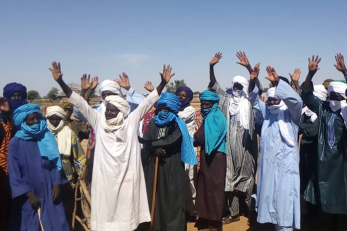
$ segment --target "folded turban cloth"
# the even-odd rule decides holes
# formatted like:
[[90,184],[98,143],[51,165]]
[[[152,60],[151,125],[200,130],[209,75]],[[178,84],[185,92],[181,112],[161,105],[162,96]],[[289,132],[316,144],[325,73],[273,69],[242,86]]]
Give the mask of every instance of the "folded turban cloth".
[[206,90],[200,94],[200,101],[210,101],[214,103],[212,108],[206,109],[201,109],[201,113],[203,117],[204,130],[205,140],[205,154],[210,155],[213,151],[222,152],[227,154],[226,136],[227,132],[227,121],[224,115],[218,106],[219,100],[220,102],[220,97],[215,93],[211,91]]
[[130,106],[127,101],[120,96],[118,95],[112,95],[106,97],[104,102],[105,106],[109,103],[115,106],[119,111],[118,115],[114,118],[107,120],[106,119],[105,115],[102,115],[105,117],[101,120],[101,124],[104,129],[108,132],[112,132],[118,129],[123,124],[124,120],[124,116],[126,115],[130,108]]
[[187,93],[187,97],[185,101],[181,101],[181,106],[180,111],[183,111],[186,107],[190,106],[190,103],[193,98],[193,93],[191,89],[189,87],[185,86],[181,86],[177,88],[175,94],[175,95],[179,96],[177,95],[182,91],[186,92]]
[[[54,135],[48,130],[46,121],[42,117],[39,105],[35,104],[26,104],[17,108],[14,112],[14,119],[15,123],[19,130],[16,132],[15,136],[21,139],[26,140],[33,140],[37,141],[41,157],[45,157],[54,162],[59,171],[62,167],[61,162],[60,155],[55,139]],[[38,124],[31,125],[27,125],[25,120],[27,116],[34,113],[40,114],[41,119]]]
[[[58,148],[61,155],[70,156],[71,154],[71,150],[72,142],[71,144],[72,137],[72,133],[71,129],[67,126],[65,124],[63,120],[66,116],[67,114],[64,110],[64,109],[59,106],[51,106],[46,108],[46,116],[48,119],[47,121],[48,127],[55,135],[56,133],[58,138],[57,140],[58,144]],[[54,115],[55,115],[61,118],[63,118],[62,119],[57,127],[55,127],[50,123],[49,118]]]
[[169,93],[163,93],[161,97],[157,102],[159,110],[161,105],[165,105],[169,110],[168,112],[159,111],[158,115],[154,119],[155,125],[164,126],[174,121],[176,122],[180,130],[182,135],[181,154],[181,161],[190,165],[196,165],[197,161],[194,149],[193,142],[193,138],[189,134],[188,129],[185,122],[177,115],[181,107],[181,103],[179,99],[175,94]]
[[105,91],[109,91],[115,94],[122,96],[121,88],[118,83],[114,82],[116,81],[108,80],[104,80],[100,85],[99,87],[99,91],[100,95]]
[[247,79],[245,77],[237,75],[238,76],[234,76],[232,80],[232,85],[233,87],[235,83],[238,83],[242,85],[243,86],[243,90],[248,96],[248,91],[249,83]]
[[[13,112],[19,107],[23,105],[28,103],[27,100],[27,91],[26,87],[21,84],[14,82],[6,85],[3,90],[3,95],[8,101],[10,106],[10,110]],[[11,96],[16,92],[20,93],[22,97],[22,99],[11,99]]]
[[[281,100],[280,104],[276,105],[267,105],[267,107],[270,111],[271,114],[277,114],[277,120],[279,125],[280,133],[282,137],[285,141],[288,146],[293,147],[295,144],[294,139],[291,134],[290,127],[285,121],[284,116],[284,114],[287,109],[287,107],[283,101]],[[275,95],[276,88],[274,87],[268,89],[267,94],[268,98],[270,97],[278,99]]]
[[62,102],[60,105],[60,107],[64,109],[65,110],[73,110],[73,104],[72,104],[68,102]]
[[[328,88],[328,94],[330,98],[330,92],[334,92],[339,94],[345,99],[347,98],[346,95],[347,84],[342,82],[336,81],[331,81]],[[329,99],[329,105],[332,111],[335,112],[347,106],[346,100],[339,101],[337,100],[333,100]]]
[[236,83],[242,84],[243,88],[242,90],[237,90],[233,91],[232,98],[231,96],[230,101],[229,112],[231,116],[236,116],[239,112],[240,124],[244,129],[249,129],[249,124],[250,106],[248,98],[248,93],[249,83],[247,79],[245,77],[241,76],[235,76],[232,81],[233,85]]
[[325,85],[320,84],[318,85],[314,85],[314,90],[313,94],[318,98],[323,101],[326,101],[328,94],[328,93],[325,87],[323,86]]

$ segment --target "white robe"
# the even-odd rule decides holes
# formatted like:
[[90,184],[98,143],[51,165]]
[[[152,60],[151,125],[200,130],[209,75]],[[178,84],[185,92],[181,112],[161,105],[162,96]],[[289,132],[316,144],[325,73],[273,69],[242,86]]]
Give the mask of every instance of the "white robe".
[[128,231],[135,230],[141,222],[148,222],[151,220],[147,197],[145,181],[142,167],[140,149],[140,145],[133,145],[138,143],[138,124],[146,113],[159,98],[158,92],[154,90],[140,104],[125,120],[120,129],[112,133],[107,133],[101,126],[101,120],[103,116],[91,108],[84,99],[74,92],[69,99],[87,119],[90,124],[94,129],[96,134],[96,141],[93,172],[92,180],[91,205],[91,230],[104,231]]
[[178,116],[186,123],[188,130],[189,133],[191,137],[194,137],[196,122],[196,113],[195,109],[191,106],[187,106],[183,111],[179,111]]

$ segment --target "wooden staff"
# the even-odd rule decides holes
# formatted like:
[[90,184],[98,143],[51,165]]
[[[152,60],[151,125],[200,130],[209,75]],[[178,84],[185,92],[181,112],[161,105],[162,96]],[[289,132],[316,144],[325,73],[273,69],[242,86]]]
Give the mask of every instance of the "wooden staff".
[[38,215],[41,228],[42,231],[44,231],[44,230],[41,220],[41,215],[40,206],[37,211]]
[[151,216],[151,225],[149,231],[151,231],[153,228],[154,213],[155,209],[156,193],[157,184],[158,168],[158,164],[159,160],[158,156],[156,156],[155,165],[155,172],[154,179],[153,192],[152,199]]

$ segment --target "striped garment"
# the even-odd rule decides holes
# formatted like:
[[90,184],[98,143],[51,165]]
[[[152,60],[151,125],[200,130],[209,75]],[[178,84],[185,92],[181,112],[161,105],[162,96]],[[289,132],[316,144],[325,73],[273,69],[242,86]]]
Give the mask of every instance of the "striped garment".
[[1,123],[5,132],[5,136],[2,142],[0,150],[0,166],[6,175],[8,175],[7,163],[7,159],[8,147],[11,137],[12,131],[12,125],[8,123]]

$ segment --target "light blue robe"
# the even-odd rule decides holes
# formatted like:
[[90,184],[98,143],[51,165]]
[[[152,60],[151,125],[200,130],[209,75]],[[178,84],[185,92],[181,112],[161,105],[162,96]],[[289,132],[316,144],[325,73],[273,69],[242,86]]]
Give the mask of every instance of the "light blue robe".
[[260,100],[258,96],[258,90],[257,86],[249,96],[250,101],[254,109],[262,113],[263,123],[261,133],[258,170],[257,191],[257,204],[258,214],[257,221],[260,223],[272,223],[280,226],[293,227],[300,230],[300,188],[299,167],[298,136],[298,128],[300,120],[302,105],[302,101],[300,97],[288,84],[281,80],[276,88],[275,97],[282,100],[288,108],[285,112],[285,119],[294,138],[295,143],[295,147],[289,147],[281,136],[277,116],[277,114],[271,114],[267,108],[265,103]]

